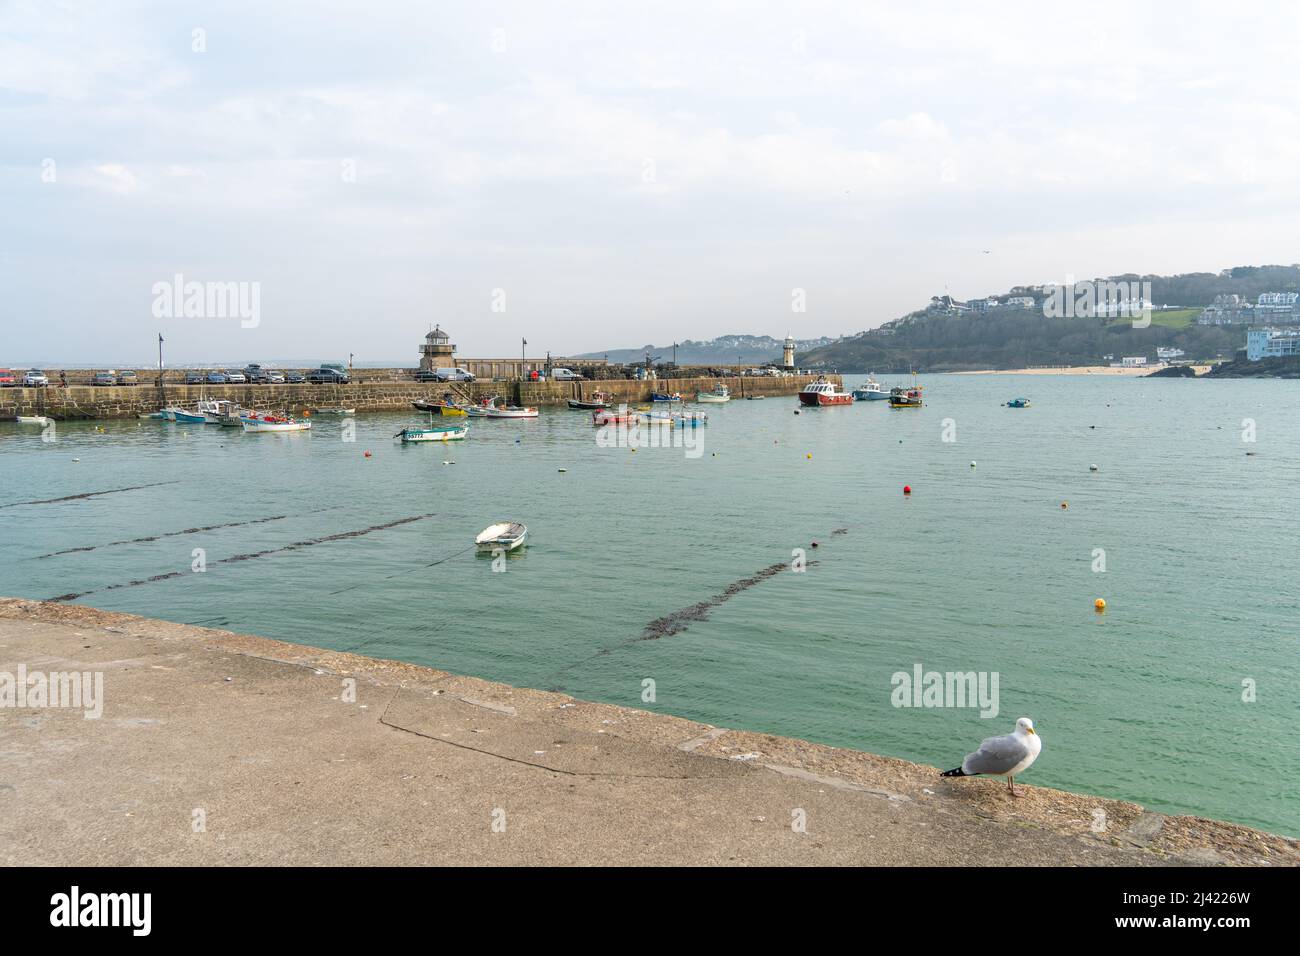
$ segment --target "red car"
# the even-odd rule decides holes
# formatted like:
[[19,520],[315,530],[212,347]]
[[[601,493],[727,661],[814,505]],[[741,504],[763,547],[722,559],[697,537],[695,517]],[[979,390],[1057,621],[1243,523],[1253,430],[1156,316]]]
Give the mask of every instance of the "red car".
[[11,369],[0,368],[0,387],[11,387],[16,385],[16,379],[14,374]]

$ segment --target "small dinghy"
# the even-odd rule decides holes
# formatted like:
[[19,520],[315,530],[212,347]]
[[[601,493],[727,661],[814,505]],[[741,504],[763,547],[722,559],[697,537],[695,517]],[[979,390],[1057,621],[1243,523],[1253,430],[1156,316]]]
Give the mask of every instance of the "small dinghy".
[[1021,397],[1010,400],[1006,403],[1006,407],[1011,408],[1025,408],[1030,407],[1030,401],[1026,398]]
[[517,549],[525,543],[527,535],[527,528],[524,524],[517,522],[501,522],[490,526],[477,536],[476,543],[480,551],[495,551],[499,549],[509,552]]
[[43,426],[53,423],[53,419],[43,416],[20,416],[16,418],[17,423],[22,424],[31,424]]

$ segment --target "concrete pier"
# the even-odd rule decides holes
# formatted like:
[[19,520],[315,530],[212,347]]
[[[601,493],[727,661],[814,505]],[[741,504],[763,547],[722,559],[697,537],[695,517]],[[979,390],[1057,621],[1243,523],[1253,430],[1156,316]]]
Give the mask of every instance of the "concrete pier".
[[[697,391],[711,389],[718,380],[728,385],[734,397],[794,395],[817,376],[660,379],[656,381],[625,379],[576,382],[480,381],[453,385],[415,382],[408,374],[405,379],[369,376],[345,385],[186,385],[165,381],[161,387],[143,377],[139,386],[94,386],[78,384],[40,388],[0,388],[0,420],[29,415],[43,415],[59,420],[134,418],[170,404],[191,406],[202,398],[236,401],[245,407],[298,413],[314,407],[343,406],[363,411],[408,411],[416,399],[436,400],[450,389],[473,402],[496,395],[511,403],[536,406],[564,406],[569,398],[585,397],[598,390],[606,392],[617,402],[647,402],[653,392],[679,393],[693,401]],[[826,376],[839,383],[838,374]]]
[[[1182,864],[1297,865],[1300,843],[1248,828],[1194,817],[1165,817],[1133,804],[1034,787],[1021,780],[1024,798],[1012,800],[999,780],[940,780],[936,768],[789,739],[717,728],[674,717],[502,685],[407,664],[74,606],[0,598],[0,673],[100,672],[104,678],[103,716],[89,720],[75,707],[0,707],[0,863],[13,865],[480,864],[576,864],[1173,865]],[[1105,830],[1096,833],[1097,810],[1104,811]]]

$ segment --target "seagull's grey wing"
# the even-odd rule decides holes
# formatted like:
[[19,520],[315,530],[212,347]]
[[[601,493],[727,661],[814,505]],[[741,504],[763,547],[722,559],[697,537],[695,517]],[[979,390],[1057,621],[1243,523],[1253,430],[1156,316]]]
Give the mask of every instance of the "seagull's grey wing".
[[968,755],[963,762],[962,771],[966,774],[1005,774],[1029,756],[1030,752],[1026,742],[1013,734],[985,739],[977,751]]

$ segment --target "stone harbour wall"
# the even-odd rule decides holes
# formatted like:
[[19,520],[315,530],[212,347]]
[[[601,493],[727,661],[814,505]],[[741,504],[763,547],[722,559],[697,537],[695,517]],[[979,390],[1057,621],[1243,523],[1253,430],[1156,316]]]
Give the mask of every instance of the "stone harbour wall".
[[[538,406],[564,406],[569,398],[588,398],[597,390],[607,393],[616,402],[648,402],[652,392],[680,392],[685,400],[693,401],[697,391],[711,389],[718,380],[726,383],[734,397],[793,395],[817,376],[757,377],[660,379],[656,381],[610,380],[595,382],[483,382],[450,384],[363,380],[343,385],[196,385],[164,384],[161,388],[152,381],[135,386],[52,385],[46,388],[0,388],[0,420],[38,414],[58,420],[121,419],[147,414],[167,405],[191,406],[202,398],[235,401],[245,407],[298,414],[311,408],[344,406],[361,411],[406,411],[416,399],[435,400],[450,390],[458,400],[477,401],[497,394],[510,403]],[[826,377],[839,383],[838,374]]]

